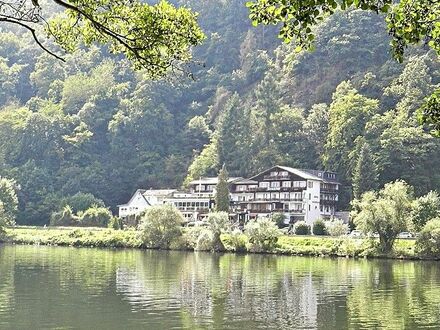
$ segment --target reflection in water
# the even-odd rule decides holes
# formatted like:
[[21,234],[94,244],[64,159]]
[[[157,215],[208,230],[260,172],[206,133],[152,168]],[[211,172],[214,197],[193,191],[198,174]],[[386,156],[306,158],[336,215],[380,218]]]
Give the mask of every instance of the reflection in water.
[[117,329],[144,328],[159,329],[303,329],[395,329],[440,328],[440,273],[438,264],[426,262],[377,261],[254,255],[244,255],[124,250],[110,250],[13,246],[0,246],[0,329],[50,328]]

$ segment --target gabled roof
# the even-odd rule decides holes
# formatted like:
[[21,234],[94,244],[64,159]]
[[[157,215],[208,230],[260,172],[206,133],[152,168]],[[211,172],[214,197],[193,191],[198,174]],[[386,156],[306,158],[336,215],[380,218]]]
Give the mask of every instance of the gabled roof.
[[290,167],[277,165],[265,170],[254,176],[249,179],[252,180],[265,173],[277,168],[298,176],[307,180],[313,180],[322,181],[322,179],[317,176],[314,175],[306,172],[302,170]]
[[177,191],[177,189],[148,189],[150,190],[146,190],[141,194],[145,197],[146,196],[167,196]]
[[240,179],[233,182],[235,184],[258,184],[258,181],[253,180],[249,179]]
[[140,193],[140,194],[146,202],[150,205],[150,204],[146,199],[144,195],[143,194],[147,191],[144,189],[137,189],[128,202],[125,204],[118,205],[118,207],[128,206],[133,200],[135,196],[139,193]]
[[[190,185],[197,185],[201,184],[208,185],[214,185],[218,184],[218,177],[205,177],[198,180],[194,180],[190,182]],[[239,177],[232,177],[228,179],[228,183],[235,183],[235,181],[240,180],[245,178]]]

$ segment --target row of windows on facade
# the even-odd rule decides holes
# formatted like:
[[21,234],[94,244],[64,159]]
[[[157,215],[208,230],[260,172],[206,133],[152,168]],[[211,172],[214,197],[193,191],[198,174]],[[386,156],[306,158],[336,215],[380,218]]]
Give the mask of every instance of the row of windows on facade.
[[121,211],[125,211],[129,210],[130,211],[134,211],[140,209],[137,207],[128,207],[130,208],[124,207],[126,208],[121,208]]
[[190,207],[194,207],[209,208],[209,202],[173,202],[174,205],[178,208]]

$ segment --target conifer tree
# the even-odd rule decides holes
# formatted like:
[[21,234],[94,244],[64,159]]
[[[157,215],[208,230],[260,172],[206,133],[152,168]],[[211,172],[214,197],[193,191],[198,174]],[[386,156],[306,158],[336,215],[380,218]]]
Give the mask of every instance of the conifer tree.
[[373,158],[372,157],[371,150],[367,142],[363,142],[353,171],[353,178],[352,180],[354,197],[357,199],[361,198],[362,194],[368,191],[375,190],[378,186],[378,177],[377,168]]
[[229,185],[228,181],[229,179],[225,164],[224,164],[218,175],[218,182],[216,190],[215,202],[216,206],[216,211],[219,212],[229,212]]

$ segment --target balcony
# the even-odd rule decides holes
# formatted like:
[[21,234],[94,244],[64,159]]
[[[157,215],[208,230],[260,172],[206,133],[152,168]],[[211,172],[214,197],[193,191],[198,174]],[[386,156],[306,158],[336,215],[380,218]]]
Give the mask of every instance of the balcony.
[[290,177],[287,175],[281,175],[277,174],[279,175],[266,175],[263,177],[265,181],[266,180],[290,180]]

